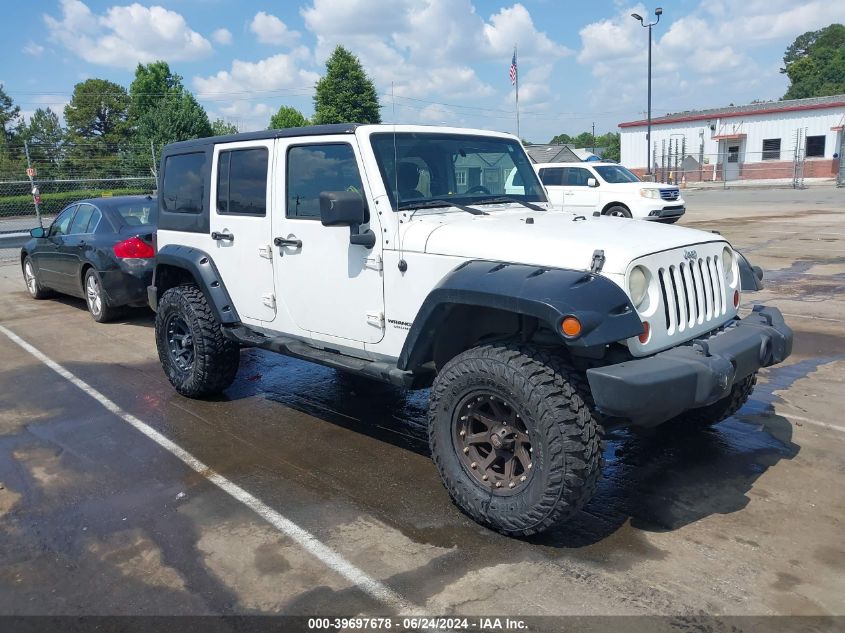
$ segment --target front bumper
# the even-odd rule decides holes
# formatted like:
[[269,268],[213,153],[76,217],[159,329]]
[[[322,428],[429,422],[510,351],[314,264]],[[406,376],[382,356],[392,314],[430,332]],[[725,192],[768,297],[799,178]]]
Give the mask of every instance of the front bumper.
[[785,323],[779,309],[755,305],[753,313],[743,319],[739,319],[717,332],[652,356],[587,370],[587,376],[595,403],[602,412],[608,416],[628,419],[636,426],[655,426],[687,410],[708,405],[727,396],[735,383],[758,370],[781,362],[791,354],[794,333]]
[[668,205],[658,209],[654,209],[649,212],[647,218],[651,220],[660,220],[675,219],[679,218],[685,214],[685,207],[683,203],[678,203],[676,204]]

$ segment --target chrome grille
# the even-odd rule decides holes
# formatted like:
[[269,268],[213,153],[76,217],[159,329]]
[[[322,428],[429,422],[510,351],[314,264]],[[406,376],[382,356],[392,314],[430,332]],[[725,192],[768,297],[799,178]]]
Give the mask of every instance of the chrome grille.
[[663,299],[666,330],[668,335],[679,334],[698,325],[721,318],[727,312],[724,270],[720,256],[707,256],[660,268],[657,272]]
[[674,201],[679,199],[680,193],[679,189],[660,189],[660,197],[664,200]]

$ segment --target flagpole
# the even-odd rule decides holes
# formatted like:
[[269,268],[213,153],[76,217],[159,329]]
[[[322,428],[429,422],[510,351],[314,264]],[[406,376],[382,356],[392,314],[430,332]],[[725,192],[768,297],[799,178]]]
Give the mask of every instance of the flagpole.
[[[519,76],[518,63],[515,75],[515,91],[516,113],[516,119],[517,137],[521,139],[520,132],[519,109]],[[515,43],[514,50],[514,60],[517,60],[517,47]]]

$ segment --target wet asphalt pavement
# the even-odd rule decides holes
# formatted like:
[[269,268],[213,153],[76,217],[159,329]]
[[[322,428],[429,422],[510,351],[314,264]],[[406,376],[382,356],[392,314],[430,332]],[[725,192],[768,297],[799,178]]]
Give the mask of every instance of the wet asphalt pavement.
[[[328,369],[257,350],[244,351],[237,382],[217,401],[193,401],[178,396],[167,383],[156,358],[151,313],[139,309],[113,324],[95,325],[82,302],[70,298],[37,302],[28,298],[16,263],[0,265],[0,323],[139,419],[333,549],[346,560],[429,614],[750,614],[845,615],[845,388],[845,190],[822,189],[796,192],[689,192],[686,225],[719,230],[767,272],[768,289],[742,298],[746,307],[757,301],[779,306],[796,332],[795,353],[785,365],[763,373],[751,401],[735,417],[708,431],[615,432],[607,439],[605,476],[594,499],[569,525],[530,540],[507,539],[479,527],[453,507],[428,456],[425,434],[427,392],[404,392],[350,377]],[[386,614],[390,609],[166,451],[0,333],[0,614]]]

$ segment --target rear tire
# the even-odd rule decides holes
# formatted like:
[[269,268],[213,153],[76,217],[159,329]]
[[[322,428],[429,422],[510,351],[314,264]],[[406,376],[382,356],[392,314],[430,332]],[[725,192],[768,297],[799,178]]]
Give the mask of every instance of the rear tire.
[[84,277],[83,285],[85,297],[89,312],[94,320],[99,323],[105,323],[117,317],[120,313],[120,309],[115,307],[109,306],[107,298],[102,286],[101,280],[97,272],[91,267],[86,273]]
[[30,257],[26,256],[23,261],[22,268],[24,279],[31,297],[37,300],[41,300],[49,297],[50,293],[46,288],[42,287],[37,277],[34,266]]
[[632,218],[632,215],[629,209],[621,205],[614,205],[609,208],[605,211],[604,215],[613,217]]
[[526,536],[542,532],[568,519],[593,496],[602,467],[602,431],[584,376],[560,360],[532,347],[505,343],[481,346],[466,351],[449,361],[435,379],[430,398],[429,437],[431,452],[446,488],[455,504],[474,520],[506,535]]
[[224,337],[221,327],[202,292],[197,286],[190,284],[168,289],[161,297],[156,315],[155,331],[159,358],[166,375],[176,391],[187,397],[198,398],[219,393],[232,384],[238,370],[240,357],[238,344]]

